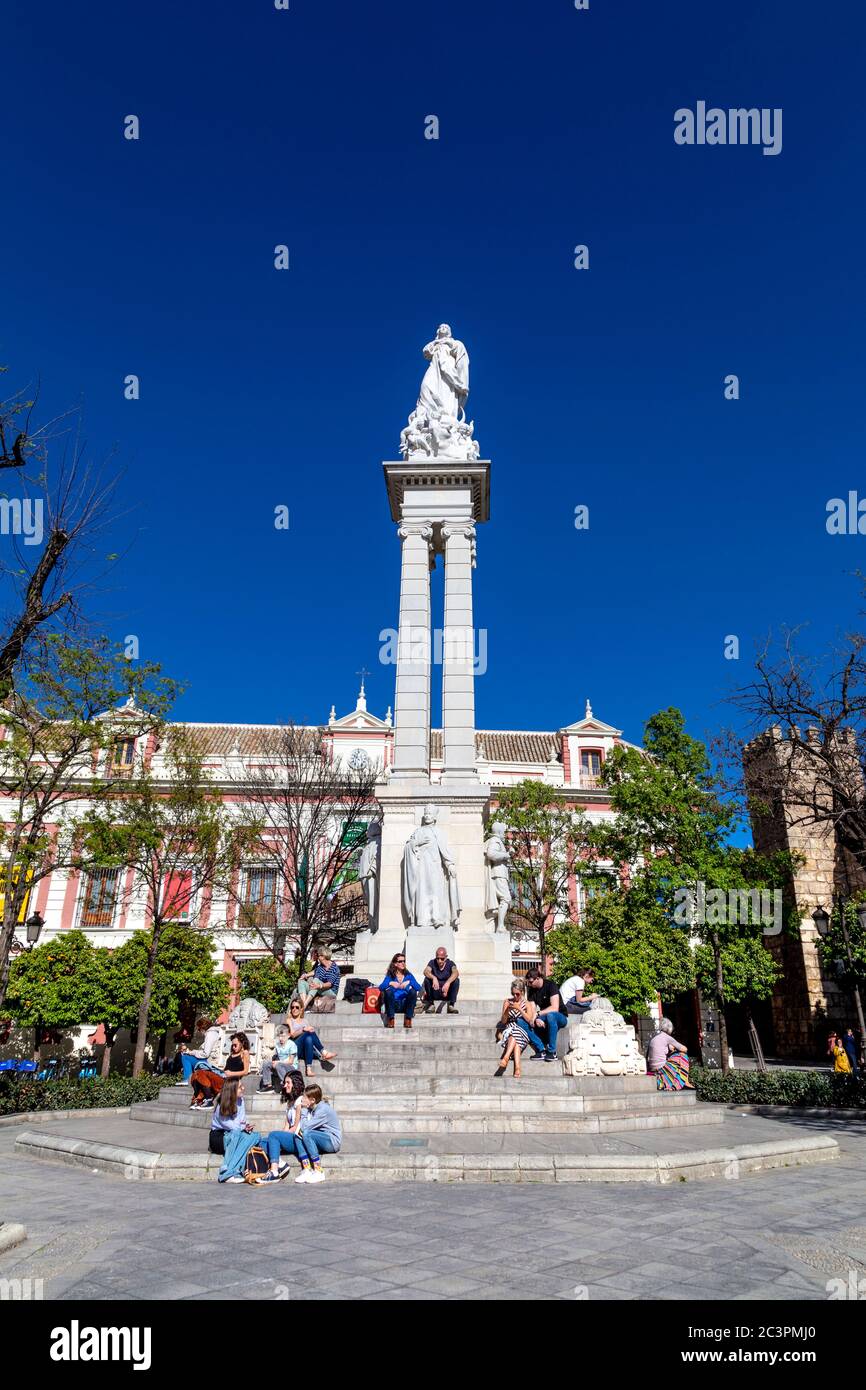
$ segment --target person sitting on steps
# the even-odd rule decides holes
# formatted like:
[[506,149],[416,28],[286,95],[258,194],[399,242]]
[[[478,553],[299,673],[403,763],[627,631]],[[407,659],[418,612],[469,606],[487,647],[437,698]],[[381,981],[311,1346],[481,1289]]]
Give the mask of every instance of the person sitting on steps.
[[590,1009],[592,1002],[600,997],[595,993],[586,993],[587,988],[591,988],[595,980],[594,972],[590,969],[585,969],[582,974],[577,974],[565,980],[560,987],[560,1004],[567,1014],[582,1015]]
[[299,1058],[304,1064],[307,1077],[313,1076],[312,1066],[314,1058],[330,1065],[336,1058],[336,1054],[325,1050],[322,1042],[313,1025],[304,1021],[305,1009],[303,999],[293,999],[290,1004],[287,1026]]
[[529,1043],[527,1028],[531,1030],[535,1019],[535,1006],[527,999],[525,987],[522,981],[515,979],[512,983],[509,998],[504,1001],[501,1018],[502,1029],[500,1039],[504,1047],[495,1075],[502,1076],[506,1071],[509,1060],[513,1061],[513,1073],[516,1080],[521,1078],[521,1059],[523,1051]]
[[559,986],[555,981],[544,976],[540,968],[532,967],[525,974],[528,998],[536,1007],[537,1011],[534,1025],[535,1031],[546,1034],[545,1061],[552,1062],[556,1061],[557,1039],[559,1029],[567,1026],[568,1018],[561,1005]]
[[275,1070],[281,1084],[290,1070],[296,1069],[298,1058],[298,1048],[291,1036],[289,1027],[285,1024],[278,1026],[272,1058],[262,1062],[258,1091],[264,1094],[273,1090],[273,1075]]
[[421,988],[414,976],[406,970],[406,958],[404,953],[398,953],[392,958],[385,977],[379,987],[381,991],[386,1015],[386,1027],[392,1030],[395,1026],[395,1013],[400,1012],[404,1013],[404,1028],[411,1028],[416,1004]]
[[271,1166],[270,1172],[260,1179],[258,1183],[275,1183],[287,1175],[288,1166],[279,1163],[280,1152],[294,1152],[299,1160],[301,1171],[295,1181],[299,1183],[319,1183],[326,1177],[320,1166],[321,1153],[336,1153],[340,1151],[342,1135],[341,1122],[332,1107],[324,1100],[321,1088],[315,1083],[307,1086],[287,1117],[287,1130],[273,1132],[267,1136],[267,1145]]
[[249,1133],[253,1126],[246,1121],[245,1106],[243,1095],[243,1083],[235,1080],[227,1080],[223,1085],[213,1113],[209,1137],[209,1152],[224,1156],[226,1136],[235,1130],[242,1129]]
[[[304,1002],[306,1008],[318,1007],[318,1001],[328,999],[336,999],[341,978],[339,966],[333,961],[329,948],[322,947],[317,950],[317,962],[312,970],[301,976],[298,981],[297,994]],[[329,1010],[333,1012],[333,1005],[328,1005]]]
[[443,945],[436,949],[435,957],[430,960],[424,970],[424,1001],[422,1006],[424,1013],[438,1005],[440,1010],[447,1002],[447,1013],[457,1014],[456,1001],[459,989],[459,972],[453,961],[448,958],[447,951]]

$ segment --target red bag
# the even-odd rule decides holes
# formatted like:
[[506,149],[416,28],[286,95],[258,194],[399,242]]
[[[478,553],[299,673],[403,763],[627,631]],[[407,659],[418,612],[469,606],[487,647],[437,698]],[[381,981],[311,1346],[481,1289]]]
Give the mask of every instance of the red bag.
[[364,991],[364,998],[362,1008],[362,1014],[376,1014],[380,1012],[381,1002],[381,989],[374,987],[367,987]]

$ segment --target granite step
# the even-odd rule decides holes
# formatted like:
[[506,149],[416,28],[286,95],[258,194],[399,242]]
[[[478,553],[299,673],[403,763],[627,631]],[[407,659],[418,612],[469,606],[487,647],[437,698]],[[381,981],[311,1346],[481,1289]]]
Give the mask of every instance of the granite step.
[[[381,1096],[463,1095],[517,1093],[555,1095],[580,1099],[593,1096],[600,1105],[610,1104],[620,1097],[627,1103],[645,1098],[662,1099],[669,1097],[680,1104],[695,1102],[695,1092],[670,1093],[658,1092],[652,1079],[644,1076],[632,1078],[611,1078],[608,1085],[596,1087],[585,1084],[593,1078],[576,1078],[565,1076],[552,1065],[540,1065],[533,1074],[526,1074],[516,1081],[510,1074],[494,1077],[491,1067],[481,1076],[424,1075],[369,1071],[344,1073],[337,1066],[331,1074],[316,1076],[316,1084],[320,1084],[329,1097],[361,1095]],[[279,1098],[273,1091],[259,1092],[254,1079],[245,1084],[246,1109],[253,1110],[279,1102]],[[184,1086],[160,1091],[160,1103],[182,1107],[190,1106],[191,1088]],[[615,1084],[624,1080],[638,1084],[624,1086]]]

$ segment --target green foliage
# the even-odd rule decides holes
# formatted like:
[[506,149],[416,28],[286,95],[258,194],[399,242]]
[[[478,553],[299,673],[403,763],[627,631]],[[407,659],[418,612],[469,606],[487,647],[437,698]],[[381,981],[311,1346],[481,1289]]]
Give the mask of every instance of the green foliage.
[[[151,933],[138,930],[117,950],[93,946],[81,931],[68,931],[17,958],[12,965],[7,1006],[10,1013],[20,1024],[72,1028],[85,1023],[103,1023],[113,1029],[135,1026],[145,982]],[[219,1013],[226,1006],[230,993],[230,977],[214,970],[212,937],[189,927],[167,925],[163,930],[156,959],[149,1025],[158,1033],[178,1025],[184,1012]]]
[[286,1012],[300,972],[300,964],[296,959],[283,964],[271,956],[242,961],[239,965],[238,975],[241,986],[241,996],[254,998],[268,1008],[269,1013],[281,1013]]
[[[764,945],[760,935],[744,935],[728,940],[721,948],[725,1002],[737,1004],[768,999],[782,973],[774,958]],[[705,997],[718,1004],[714,956],[710,945],[699,945],[695,952],[695,965],[698,985]]]
[[138,1102],[154,1100],[165,1080],[154,1077],[127,1078],[116,1076],[103,1079],[95,1078],[83,1081],[61,1079],[44,1081],[37,1080],[34,1075],[0,1075],[0,1115],[50,1110],[65,1110],[107,1107],[125,1107]]
[[660,905],[652,900],[642,900],[639,886],[626,891],[620,888],[596,896],[589,901],[586,924],[559,928],[548,935],[547,944],[554,956],[556,977],[561,980],[586,968],[594,969],[596,977],[593,989],[610,998],[618,1012],[626,1016],[645,1013],[649,1002],[659,994],[668,999],[694,986],[693,960],[687,931],[669,924]]
[[5,1006],[16,1021],[25,1026],[38,1025],[71,1028],[90,1020],[103,1021],[98,1010],[101,1003],[101,974],[99,958],[102,953],[93,947],[83,932],[75,930],[62,933],[49,942],[21,954],[11,965],[8,995]]
[[862,985],[866,980],[866,934],[860,924],[856,909],[863,904],[852,902],[845,902],[843,927],[842,910],[838,902],[832,910],[827,936],[819,939],[818,949],[825,974],[846,988]]
[[[231,984],[228,974],[215,971],[213,958],[214,940],[210,935],[197,929],[177,924],[166,924],[161,930],[154,966],[153,987],[149,1012],[149,1029],[158,1034],[176,1026],[184,1013],[193,1012],[215,1016],[226,1007],[230,996]],[[135,1024],[145,984],[153,933],[141,930],[136,932],[114,953],[119,1021],[128,1027]]]
[[731,1071],[724,1073],[719,1070],[692,1066],[689,1076],[701,1101],[735,1104],[782,1105],[823,1108],[866,1108],[866,1077],[807,1071],[775,1069],[763,1073],[755,1071]]
[[[645,753],[632,748],[616,748],[604,764],[603,777],[610,790],[614,822],[599,829],[599,842],[612,860],[632,865],[632,886],[639,890],[642,902],[657,901],[672,922],[683,890],[694,890],[700,883],[709,891],[772,889],[784,886],[794,862],[787,852],[766,856],[730,844],[730,838],[738,823],[738,811],[723,798],[703,744],[686,734],[681,711],[671,708],[652,716],[645,729]],[[711,993],[719,1002],[765,998],[779,972],[763,943],[761,923],[739,921],[734,913],[714,921],[708,911],[705,922],[693,919],[689,927],[710,951],[712,970],[705,950],[699,956],[703,981],[712,981]],[[727,988],[727,969],[731,970],[731,994]],[[721,970],[721,991],[716,985]]]
[[565,806],[554,788],[542,782],[527,779],[498,791],[499,802],[494,818],[505,822],[508,848],[511,858],[511,879],[516,890],[515,901],[509,916],[510,926],[537,931],[540,951],[544,954],[546,930],[555,922],[572,916],[569,889],[572,873],[592,881],[595,876],[595,828],[586,816]]

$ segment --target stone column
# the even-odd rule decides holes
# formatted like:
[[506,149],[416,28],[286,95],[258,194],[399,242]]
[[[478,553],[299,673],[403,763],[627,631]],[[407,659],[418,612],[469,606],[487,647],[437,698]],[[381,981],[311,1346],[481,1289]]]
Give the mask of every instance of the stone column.
[[472,571],[474,558],[475,528],[472,522],[443,524],[442,531],[445,551],[442,713],[443,733],[443,783],[477,779],[475,736],[474,694],[474,638],[472,592]]
[[395,727],[394,757],[392,775],[396,778],[428,778],[429,772],[431,625],[430,575],[429,555],[433,529],[428,523],[402,523],[397,531],[402,543],[402,557],[394,721]]

